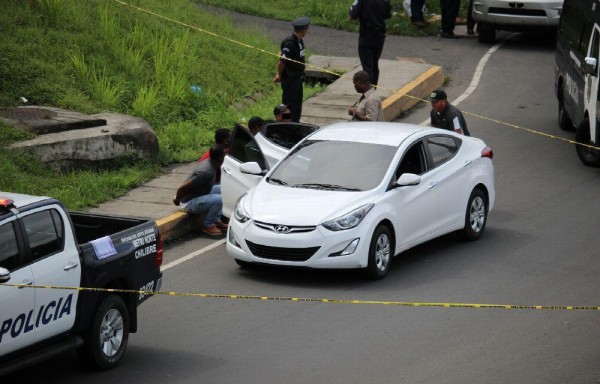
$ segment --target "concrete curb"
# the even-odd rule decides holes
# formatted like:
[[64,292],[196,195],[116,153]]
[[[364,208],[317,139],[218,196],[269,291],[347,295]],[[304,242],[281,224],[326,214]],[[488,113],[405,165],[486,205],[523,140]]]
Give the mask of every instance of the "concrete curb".
[[432,91],[442,86],[444,82],[444,75],[441,66],[433,66],[416,78],[394,93],[383,101],[382,106],[384,113],[384,117],[386,121],[391,121],[398,117],[400,113],[409,109],[422,100],[427,100]]
[[166,217],[156,220],[157,225],[161,234],[163,241],[171,241],[179,238],[192,232],[199,232],[199,228],[202,226],[203,216],[195,216],[189,215],[182,210],[180,210]]
[[[413,80],[384,100],[383,105],[385,120],[390,121],[396,118],[402,111],[406,111],[421,100],[427,100],[430,93],[435,89],[442,86],[444,81],[444,75],[441,67],[437,66],[433,66]],[[166,217],[155,221],[162,235],[163,241],[172,241],[185,235],[192,232],[197,232],[202,224],[203,217],[194,217],[185,213],[184,211],[180,210]]]

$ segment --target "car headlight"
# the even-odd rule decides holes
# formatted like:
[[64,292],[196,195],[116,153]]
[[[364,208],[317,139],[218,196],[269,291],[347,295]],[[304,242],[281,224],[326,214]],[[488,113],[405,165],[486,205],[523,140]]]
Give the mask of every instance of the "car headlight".
[[234,216],[237,221],[241,223],[245,223],[252,218],[248,214],[243,207],[246,196],[247,195],[242,195],[237,201],[234,207]]
[[327,229],[333,231],[337,231],[350,229],[356,227],[373,207],[375,205],[371,202],[370,204],[364,205],[341,217],[320,224]]

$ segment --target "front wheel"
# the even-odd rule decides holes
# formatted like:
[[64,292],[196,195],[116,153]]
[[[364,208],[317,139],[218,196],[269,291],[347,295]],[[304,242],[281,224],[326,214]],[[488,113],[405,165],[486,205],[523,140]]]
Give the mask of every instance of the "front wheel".
[[129,316],[126,305],[122,298],[116,295],[109,295],[103,299],[95,314],[91,329],[86,332],[85,339],[85,343],[81,351],[80,357],[86,366],[96,369],[105,370],[116,367],[124,353],[128,342],[129,330]]
[[470,195],[467,206],[465,216],[465,225],[460,233],[465,240],[473,241],[479,239],[484,232],[487,220],[488,208],[487,200],[483,191],[479,188],[475,188]]
[[368,278],[373,279],[382,279],[389,271],[394,253],[394,245],[392,239],[391,233],[388,227],[384,225],[380,225],[375,230],[369,248],[368,263],[367,267],[363,269],[363,275]]
[[479,23],[478,27],[478,39],[480,43],[488,44],[492,44],[495,43],[496,39],[496,31],[494,27],[490,25]]
[[589,118],[586,118],[578,127],[576,131],[576,139],[577,143],[576,148],[577,154],[581,161],[586,165],[594,167],[600,167],[600,150],[588,147],[587,145],[591,145],[590,132],[590,125]]

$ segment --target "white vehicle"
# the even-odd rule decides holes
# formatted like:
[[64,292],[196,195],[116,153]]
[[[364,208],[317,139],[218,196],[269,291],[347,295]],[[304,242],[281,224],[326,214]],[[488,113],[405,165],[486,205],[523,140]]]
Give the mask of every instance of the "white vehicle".
[[535,29],[555,29],[558,27],[563,0],[522,0],[518,1],[508,0],[473,0],[473,18],[477,23],[478,37],[480,42],[485,43],[494,43],[496,38],[496,30],[519,31]]
[[[388,272],[394,255],[436,237],[459,230],[467,240],[476,240],[484,233],[488,214],[494,203],[495,196],[492,151],[482,140],[435,128],[397,123],[361,123],[340,123],[318,130],[297,145],[263,177],[266,170],[259,162],[236,162],[235,140],[244,133],[234,133],[232,148],[223,166],[222,187],[224,201],[237,201],[234,206],[225,207],[224,212],[233,212],[227,236],[227,251],[242,267],[254,263],[315,268],[361,268],[369,278],[382,278]],[[247,191],[251,180],[256,186]],[[238,174],[245,182],[237,180]]]

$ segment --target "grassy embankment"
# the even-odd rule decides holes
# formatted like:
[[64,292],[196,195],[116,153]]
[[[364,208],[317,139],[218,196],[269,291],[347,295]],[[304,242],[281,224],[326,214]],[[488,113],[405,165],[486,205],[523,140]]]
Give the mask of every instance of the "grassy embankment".
[[[162,164],[195,160],[213,140],[215,129],[229,126],[255,115],[270,117],[273,107],[280,99],[280,88],[271,82],[277,58],[140,12],[111,0],[35,0],[36,8],[30,9],[29,2],[18,0],[3,0],[0,16],[0,108],[18,105],[20,96],[26,97],[32,104],[61,107],[91,114],[103,111],[114,111],[142,117],[148,120],[158,135],[161,151],[160,158],[155,162],[126,159],[116,168],[62,173],[47,169],[35,157],[6,149],[11,142],[25,139],[31,135],[0,124],[0,190],[57,197],[71,209],[82,209],[124,194],[128,190],[159,173]],[[261,35],[237,28],[225,19],[200,10],[189,0],[131,0],[133,4],[182,22],[276,53],[279,49]],[[191,91],[191,85],[201,86],[201,93]],[[306,91],[307,96],[317,90]]]
[[[351,31],[358,31],[358,23],[354,21],[349,21],[348,16],[349,9],[354,0],[259,0],[194,0],[200,3],[217,6],[244,13],[269,18],[283,20],[293,20],[300,16],[310,16],[313,23],[332,28]],[[428,14],[425,19],[432,18],[431,22],[427,27],[421,28],[412,25],[409,18],[404,9],[402,0],[392,0],[392,18],[386,22],[390,34],[413,36],[426,36],[438,34],[440,27],[439,15],[441,15],[439,0],[427,1]],[[462,0],[461,5],[460,16],[465,19],[469,0]]]

